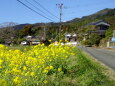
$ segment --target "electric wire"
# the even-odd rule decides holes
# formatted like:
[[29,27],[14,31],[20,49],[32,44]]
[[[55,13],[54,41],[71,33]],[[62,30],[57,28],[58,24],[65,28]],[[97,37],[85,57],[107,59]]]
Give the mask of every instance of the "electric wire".
[[52,17],[48,15],[40,9],[34,5],[29,2],[30,1],[25,0],[26,2],[34,7],[38,10],[46,15],[47,15],[47,16],[52,18]]
[[21,1],[19,0],[17,0],[17,1],[32,11],[41,16],[51,21],[52,21],[54,20],[50,19],[43,15],[39,13],[35,10],[30,7]]
[[53,14],[49,11],[37,1],[36,0],[32,0],[43,9],[56,18],[59,19],[58,17]]

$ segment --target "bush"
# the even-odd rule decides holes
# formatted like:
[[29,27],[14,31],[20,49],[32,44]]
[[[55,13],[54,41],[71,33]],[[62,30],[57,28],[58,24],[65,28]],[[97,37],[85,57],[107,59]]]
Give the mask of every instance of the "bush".
[[0,43],[3,44],[6,42],[2,39],[0,39]]
[[90,39],[88,39],[84,41],[82,41],[83,46],[84,45],[88,45],[90,46],[94,45],[98,46],[100,42],[101,38],[98,34],[92,33],[89,38]]
[[90,45],[92,45],[90,41],[91,40],[84,40],[86,41],[82,41],[82,45],[92,46]]

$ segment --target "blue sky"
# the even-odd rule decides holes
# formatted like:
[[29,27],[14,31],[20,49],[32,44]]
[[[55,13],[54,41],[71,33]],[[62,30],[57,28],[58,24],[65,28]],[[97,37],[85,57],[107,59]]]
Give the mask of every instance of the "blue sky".
[[[35,0],[40,3],[45,7],[43,8],[45,8],[53,14],[58,17],[59,17],[59,8],[55,5],[58,4],[62,3],[64,4],[63,9],[62,21],[66,21],[76,18],[78,18],[92,14],[100,10],[107,8],[115,8],[115,0]],[[16,0],[1,0],[0,5],[0,23],[9,22],[15,22],[21,24],[26,23],[30,23],[34,24],[32,23],[47,22],[53,22],[35,13],[21,4]],[[28,0],[29,2],[38,8],[45,12],[45,14],[40,12],[39,10],[35,8],[24,0],[19,0],[21,1],[29,6],[33,9],[37,11],[39,13],[45,16],[46,17],[47,17],[55,22],[59,22],[59,19],[56,18],[45,11],[37,4],[32,0]],[[48,15],[50,16],[47,16]]]

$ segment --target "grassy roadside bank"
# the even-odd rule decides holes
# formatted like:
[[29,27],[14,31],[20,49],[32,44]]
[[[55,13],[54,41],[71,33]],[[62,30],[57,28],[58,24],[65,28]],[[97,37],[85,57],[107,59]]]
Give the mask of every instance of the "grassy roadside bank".
[[[78,81],[79,81],[78,85],[81,86],[114,86],[115,84],[115,80],[113,80],[109,78],[110,76],[111,75],[108,76],[106,75],[108,71],[107,69],[94,59],[90,58],[92,57],[87,54],[79,50],[76,51],[80,53],[77,54],[77,57],[79,60],[80,67],[78,71],[80,71],[80,73],[83,73],[79,76],[78,77]],[[113,76],[114,77],[115,79],[115,76]]]
[[[91,58],[91,56],[78,49],[75,49],[76,54],[77,55],[71,58],[69,58],[69,64],[67,70],[67,72],[59,77],[59,75],[55,82],[52,83],[52,79],[51,78],[55,79],[54,78],[53,76],[50,76],[50,81],[49,86],[53,84],[55,84],[55,86],[57,82],[57,86],[115,86],[115,73],[111,74],[110,74],[110,70],[109,70],[100,63],[94,59]],[[107,75],[108,73],[109,75]]]

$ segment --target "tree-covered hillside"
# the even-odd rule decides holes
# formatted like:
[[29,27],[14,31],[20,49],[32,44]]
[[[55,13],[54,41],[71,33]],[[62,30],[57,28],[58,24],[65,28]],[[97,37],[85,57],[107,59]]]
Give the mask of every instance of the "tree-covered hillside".
[[69,24],[78,28],[83,26],[89,23],[100,20],[104,20],[111,24],[113,27],[115,20],[115,9],[106,9],[102,10],[94,14],[80,18],[77,18],[72,20],[66,23]]

